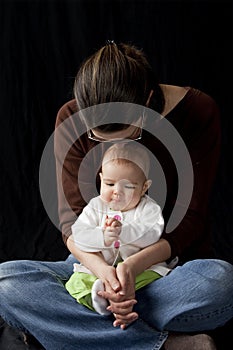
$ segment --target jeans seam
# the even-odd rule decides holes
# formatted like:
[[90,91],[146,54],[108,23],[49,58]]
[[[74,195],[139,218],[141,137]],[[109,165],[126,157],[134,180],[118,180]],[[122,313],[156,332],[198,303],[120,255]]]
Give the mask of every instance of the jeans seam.
[[228,304],[222,308],[208,313],[202,314],[198,314],[188,315],[182,315],[182,314],[178,316],[174,317],[174,321],[175,320],[179,321],[180,319],[182,321],[187,318],[188,321],[188,319],[203,320],[208,319],[212,317],[213,316],[217,316],[226,312],[229,310],[233,309],[233,305],[232,304]]
[[43,273],[47,273],[51,275],[57,279],[58,280],[67,281],[69,278],[69,276],[67,280],[67,276],[58,276],[56,273],[49,269],[39,268],[38,267],[38,271]]
[[157,350],[161,349],[162,345],[164,344],[167,339],[168,335],[168,332],[166,331],[161,331],[159,335],[159,340],[158,338],[157,342],[153,348],[153,350]]
[[156,331],[159,335],[159,339],[156,339],[156,342],[152,349],[153,350],[157,350],[161,349],[161,348],[163,344],[166,340],[168,336],[168,331],[161,331],[154,328],[143,320],[143,319],[140,318],[136,321],[139,322],[140,322],[147,325],[151,330]]

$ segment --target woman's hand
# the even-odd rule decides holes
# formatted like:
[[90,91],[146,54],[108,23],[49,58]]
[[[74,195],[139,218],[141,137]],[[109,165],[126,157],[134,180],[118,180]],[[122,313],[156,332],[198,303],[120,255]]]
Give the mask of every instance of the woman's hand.
[[107,309],[112,312],[116,319],[113,324],[115,327],[119,326],[124,329],[138,318],[138,314],[135,312],[133,312],[133,307],[137,302],[135,298],[135,277],[132,272],[128,267],[127,264],[122,263],[117,265],[116,272],[116,276],[120,284],[120,288],[114,291],[110,284],[105,285],[107,291],[103,292],[99,292],[99,295],[109,300],[110,305]]
[[[106,288],[117,292],[120,288],[120,284],[116,275],[116,271],[114,267],[108,265],[106,261],[105,261],[101,252],[85,252],[78,249],[73,239],[72,234],[67,241],[67,245],[72,254],[76,257],[79,262],[80,262],[92,272],[97,278],[101,279],[104,283]],[[112,286],[111,287],[106,286]]]
[[116,276],[121,286],[118,293],[117,293],[111,297],[111,295],[106,298],[110,300],[110,305],[109,309],[113,312],[116,319],[114,322],[114,326],[119,326],[124,330],[127,326],[138,318],[138,314],[135,312],[133,312],[133,307],[136,303],[135,296],[135,280],[136,276],[143,272],[150,266],[156,263],[162,262],[167,260],[171,255],[171,249],[169,243],[164,239],[160,239],[160,241],[150,246],[145,248],[134,254],[130,256],[122,263],[117,265],[116,272]]
[[73,255],[105,283],[106,292],[99,292],[99,295],[109,300],[110,304],[109,308],[113,313],[116,319],[114,322],[114,326],[119,326],[123,329],[138,318],[138,314],[133,311],[133,307],[137,302],[135,299],[135,277],[147,269],[151,265],[167,260],[171,255],[171,249],[169,244],[165,239],[161,239],[156,243],[148,247],[143,249],[127,258],[122,264],[118,264],[117,268],[108,265],[100,252],[92,253],[83,252],[77,248],[71,235],[67,241],[67,245]]

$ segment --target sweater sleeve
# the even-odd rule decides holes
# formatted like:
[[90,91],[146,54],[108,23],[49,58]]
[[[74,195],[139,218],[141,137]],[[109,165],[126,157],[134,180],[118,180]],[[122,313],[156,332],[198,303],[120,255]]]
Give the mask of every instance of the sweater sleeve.
[[[68,238],[71,234],[71,227],[84,208],[88,201],[82,195],[79,184],[79,169],[84,158],[88,151],[88,145],[85,137],[82,137],[82,131],[78,130],[77,115],[77,108],[75,100],[71,100],[62,106],[57,115],[54,137],[54,149],[56,164],[57,192],[58,194],[58,212],[60,227],[65,245]],[[86,192],[90,191],[89,199],[95,196],[92,192],[94,184],[92,179],[90,179],[91,169],[84,169],[85,179]]]
[[[171,247],[172,257],[178,256],[184,261],[199,257],[203,258],[210,247],[210,231],[208,214],[210,197],[212,188],[215,178],[218,162],[220,150],[220,117],[219,110],[214,100],[209,95],[197,91],[197,95],[186,107],[185,120],[180,128],[180,133],[184,140],[189,151],[193,167],[194,179],[194,185],[191,200],[186,213],[183,219],[180,223],[172,232],[168,233],[164,230],[162,237],[168,241]],[[174,198],[174,202],[176,206],[182,208],[183,203],[176,203]],[[184,170],[184,178],[185,176],[185,168]]]

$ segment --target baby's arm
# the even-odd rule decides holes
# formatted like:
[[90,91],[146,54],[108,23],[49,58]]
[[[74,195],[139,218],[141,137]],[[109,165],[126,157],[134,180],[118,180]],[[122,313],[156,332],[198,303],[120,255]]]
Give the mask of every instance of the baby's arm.
[[91,200],[89,204],[85,207],[80,215],[72,226],[71,228],[72,232],[72,238],[75,244],[80,250],[88,252],[98,252],[105,248],[103,229],[101,226],[101,220],[102,216],[101,209],[98,208],[95,202],[95,200]]
[[161,209],[153,200],[145,202],[141,205],[139,204],[140,207],[137,209],[133,220],[127,221],[125,219],[121,232],[121,237],[122,249],[125,244],[132,244],[132,246],[141,249],[156,242],[160,239],[163,229],[164,225],[164,221]]

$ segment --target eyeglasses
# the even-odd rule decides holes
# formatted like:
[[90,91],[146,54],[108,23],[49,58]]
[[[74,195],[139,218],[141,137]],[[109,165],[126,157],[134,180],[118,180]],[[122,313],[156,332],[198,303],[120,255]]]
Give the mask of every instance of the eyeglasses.
[[[110,142],[112,143],[124,141],[125,142],[136,141],[141,139],[142,137],[143,126],[144,118],[144,112],[143,114],[140,118],[141,120],[141,124],[140,126],[136,126],[135,124],[135,130],[132,132],[133,133],[125,138],[116,138],[110,139],[112,138],[106,139],[102,138],[95,135],[94,134],[92,130],[92,129],[87,130],[88,139],[98,142]],[[134,134],[136,134],[136,130],[138,130],[137,136]],[[126,130],[128,129],[123,129]]]

